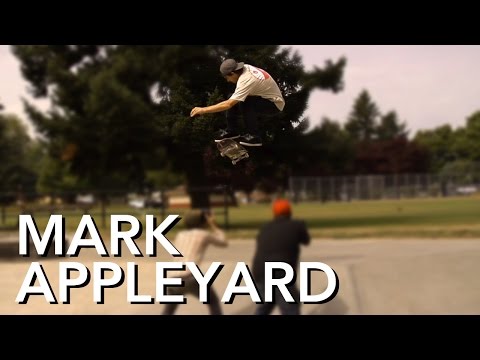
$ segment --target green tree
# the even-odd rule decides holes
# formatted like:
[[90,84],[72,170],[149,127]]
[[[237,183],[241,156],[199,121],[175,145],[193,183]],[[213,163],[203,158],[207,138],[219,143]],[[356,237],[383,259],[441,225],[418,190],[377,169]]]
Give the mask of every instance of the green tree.
[[392,139],[398,137],[403,137],[408,135],[408,131],[406,129],[406,123],[402,123],[399,121],[397,113],[395,111],[391,111],[386,114],[382,116],[378,125],[376,129],[377,139],[383,140]]
[[426,148],[429,154],[430,171],[437,172],[447,163],[456,159],[456,155],[453,146],[455,139],[455,134],[450,125],[447,124],[436,128],[432,130],[424,130],[417,132],[414,138],[414,141]]
[[[42,113],[26,101],[26,109],[38,132],[48,140],[49,152],[52,158],[70,162],[69,171],[92,186],[107,188],[144,185],[148,171],[168,169],[184,175],[194,206],[208,206],[208,194],[196,190],[210,185],[207,166],[222,168],[224,160],[218,154],[212,141],[212,133],[225,123],[222,114],[211,114],[198,119],[190,119],[189,112],[195,106],[206,106],[227,98],[232,89],[219,74],[219,65],[224,58],[231,57],[266,68],[276,79],[285,95],[287,106],[279,119],[262,122],[262,129],[272,141],[268,146],[271,150],[256,152],[248,164],[243,164],[243,176],[250,176],[258,183],[272,174],[281,177],[288,173],[288,167],[295,159],[294,142],[289,143],[290,135],[295,133],[294,125],[302,123],[309,94],[316,88],[337,92],[343,90],[343,75],[346,59],[342,58],[335,62],[327,61],[324,67],[305,72],[300,55],[276,45],[262,46],[230,46],[222,45],[194,46],[172,45],[149,46],[63,45],[48,46],[34,45],[13,46],[13,52],[20,61],[22,73],[31,86],[31,93],[37,97],[49,97],[54,107],[47,113]],[[290,147],[282,144],[285,138]],[[278,169],[284,169],[280,175]]]
[[31,165],[30,156],[35,150],[35,145],[30,136],[26,127],[16,115],[8,114],[0,114],[0,193],[15,193],[20,190],[26,193],[31,193],[35,191],[36,174]]
[[354,169],[355,173],[362,174],[389,174],[412,173],[422,173],[428,171],[428,151],[422,146],[415,142],[410,141],[404,136],[398,136],[392,139],[378,140],[368,142],[358,143],[355,152]]
[[[30,92],[36,97],[49,97],[53,107],[48,113],[42,113],[31,104],[25,101],[26,110],[41,137],[46,139],[51,160],[69,162],[67,171],[81,182],[100,188],[125,187],[133,183],[137,184],[143,180],[144,170],[141,166],[144,156],[148,157],[155,140],[151,124],[152,110],[146,101],[148,97],[147,88],[144,81],[145,92],[141,93],[142,79],[135,74],[130,78],[130,62],[135,62],[133,56],[114,56],[120,49],[110,46],[57,45],[51,46],[13,46],[13,52],[20,59],[22,73],[31,85]],[[63,168],[59,163],[52,168]]]
[[377,125],[378,117],[380,116],[380,112],[376,104],[372,100],[368,90],[362,90],[361,92],[354,102],[353,108],[349,116],[345,125],[346,130],[355,141],[362,141],[371,140],[374,136]]
[[476,184],[480,178],[480,163],[476,162],[466,159],[461,159],[446,163],[439,172],[439,175],[445,178],[449,178],[451,177],[455,178],[456,182],[466,185]]
[[350,172],[352,160],[354,155],[354,149],[353,144],[346,131],[344,131],[339,123],[326,117],[322,119],[322,123],[311,130],[305,133],[301,140],[302,145],[300,148],[300,160],[295,172],[302,175],[317,176],[343,175]]
[[466,125],[464,128],[460,128],[455,131],[455,138],[454,142],[452,146],[457,158],[462,159],[468,160],[476,162],[480,162],[480,111],[477,111],[468,117],[466,121]]

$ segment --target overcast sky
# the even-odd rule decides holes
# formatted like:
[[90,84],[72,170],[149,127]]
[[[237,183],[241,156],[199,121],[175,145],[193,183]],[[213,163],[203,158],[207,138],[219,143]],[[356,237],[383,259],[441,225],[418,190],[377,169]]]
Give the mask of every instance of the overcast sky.
[[313,124],[318,123],[324,115],[343,124],[346,120],[355,100],[363,89],[367,90],[383,114],[395,109],[401,121],[405,122],[412,135],[418,130],[431,129],[448,123],[453,127],[465,126],[467,117],[480,109],[480,45],[474,45],[340,45],[303,45],[291,47],[298,50],[307,69],[311,69],[315,65],[322,67],[327,59],[336,60],[342,56],[347,57],[347,65],[345,71],[345,89],[338,94],[322,91],[316,91],[310,96],[307,114]]
[[[355,99],[363,89],[367,90],[383,114],[395,109],[401,121],[405,121],[412,136],[417,130],[430,129],[449,123],[452,127],[464,126],[466,118],[480,109],[480,45],[312,45],[284,45],[299,51],[307,70],[316,66],[323,67],[327,59],[336,60],[343,56],[347,58],[344,90],[337,94],[324,91],[316,91],[311,95],[306,115],[310,118],[312,125],[318,124],[324,116],[344,124]],[[5,112],[14,113],[25,119],[21,101],[21,97],[29,98],[27,91],[28,85],[21,76],[18,62],[11,53],[9,45],[0,45],[0,101],[5,107]],[[46,109],[48,105],[47,101],[38,102],[40,109]]]

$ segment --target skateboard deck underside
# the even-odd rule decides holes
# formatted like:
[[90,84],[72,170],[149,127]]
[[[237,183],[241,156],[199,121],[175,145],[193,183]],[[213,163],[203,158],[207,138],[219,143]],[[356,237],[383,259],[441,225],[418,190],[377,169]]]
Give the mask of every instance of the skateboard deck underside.
[[233,164],[235,164],[241,160],[249,157],[248,151],[244,147],[238,143],[232,140],[225,140],[218,143],[217,142],[217,146],[219,150],[222,157],[226,156],[231,159]]

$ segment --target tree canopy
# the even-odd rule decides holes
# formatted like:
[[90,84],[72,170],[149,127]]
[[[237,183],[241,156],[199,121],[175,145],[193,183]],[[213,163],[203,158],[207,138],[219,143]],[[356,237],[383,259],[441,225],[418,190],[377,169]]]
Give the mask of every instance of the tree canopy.
[[[231,184],[241,174],[257,184],[274,176],[285,176],[296,159],[294,147],[298,145],[298,135],[307,119],[303,117],[310,92],[316,88],[337,93],[343,89],[343,74],[347,59],[327,60],[322,68],[316,67],[311,71],[306,71],[297,52],[275,45],[262,46],[202,45],[195,46],[179,45],[132,46],[125,45],[20,45],[12,47],[13,54],[20,60],[22,74],[29,84],[33,97],[49,97],[53,107],[45,114],[26,101],[25,108],[38,133],[48,141],[49,155],[65,163],[71,173],[96,188],[141,187],[145,182],[148,171],[168,168],[184,175],[195,205],[203,206],[207,201],[204,195],[194,193],[194,189],[208,185],[216,178]],[[255,153],[250,162],[236,167],[233,171],[217,153],[211,134],[225,123],[223,114],[211,114],[195,120],[188,116],[192,107],[210,105],[227,98],[234,89],[220,76],[219,65],[228,56],[266,69],[277,81],[286,99],[285,110],[278,119],[261,122],[261,129],[270,140],[267,147]]]

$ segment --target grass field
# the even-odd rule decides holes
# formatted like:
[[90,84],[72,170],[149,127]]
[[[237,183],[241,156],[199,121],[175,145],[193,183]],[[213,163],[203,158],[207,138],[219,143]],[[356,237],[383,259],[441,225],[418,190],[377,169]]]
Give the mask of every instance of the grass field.
[[[464,198],[395,200],[381,201],[361,201],[345,203],[303,203],[294,206],[294,216],[305,220],[313,236],[317,238],[363,238],[367,237],[382,238],[402,237],[455,238],[467,238],[480,237],[480,196]],[[232,224],[232,232],[242,233],[247,229],[257,228],[271,216],[270,206],[266,205],[254,205],[247,207],[242,207],[231,210]]]
[[[327,203],[315,202],[294,204],[294,217],[305,220],[313,237],[318,238],[336,238],[340,239],[365,238],[480,238],[480,195],[468,197],[424,199],[411,199],[376,201],[361,201],[337,203]],[[271,218],[271,204],[251,204],[229,209],[228,228],[227,232],[230,237],[251,238],[255,236],[260,226]],[[155,212],[122,207],[109,207],[104,227],[99,209],[94,209],[91,213],[101,234],[109,234],[109,214],[128,214],[137,216],[143,224],[145,214],[155,214]],[[75,231],[82,213],[64,212],[67,233]],[[7,223],[4,227],[13,230],[18,219],[15,210],[8,210]],[[33,215],[40,232],[45,229],[49,214]],[[214,209],[219,224],[225,228],[225,219],[221,209]],[[180,221],[169,233],[170,237],[183,227]],[[169,209],[166,214],[183,214],[184,210]]]

